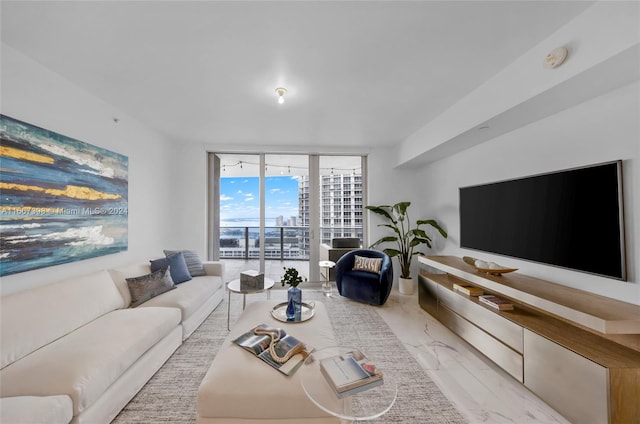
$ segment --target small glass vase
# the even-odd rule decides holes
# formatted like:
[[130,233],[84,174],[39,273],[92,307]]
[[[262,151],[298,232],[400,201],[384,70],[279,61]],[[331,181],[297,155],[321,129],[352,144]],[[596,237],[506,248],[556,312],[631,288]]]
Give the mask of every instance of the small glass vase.
[[302,304],[301,299],[301,295],[302,291],[297,287],[292,287],[288,289],[288,303],[286,311],[288,321],[301,321],[301,308]]

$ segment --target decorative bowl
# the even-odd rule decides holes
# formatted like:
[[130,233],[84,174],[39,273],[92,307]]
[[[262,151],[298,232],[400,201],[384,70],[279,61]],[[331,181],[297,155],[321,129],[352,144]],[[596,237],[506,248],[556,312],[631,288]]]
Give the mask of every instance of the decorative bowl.
[[480,267],[476,266],[477,259],[472,257],[464,256],[463,261],[468,264],[473,266],[478,271],[493,275],[499,275],[516,271],[518,270],[514,268],[498,267],[489,268],[487,267]]

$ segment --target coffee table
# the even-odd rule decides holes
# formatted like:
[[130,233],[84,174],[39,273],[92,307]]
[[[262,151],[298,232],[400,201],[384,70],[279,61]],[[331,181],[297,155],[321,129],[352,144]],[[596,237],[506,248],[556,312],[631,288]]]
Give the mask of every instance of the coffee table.
[[[397,383],[393,376],[382,369],[384,377],[384,384],[369,389],[343,398],[339,399],[321,372],[319,364],[321,360],[353,351],[355,348],[334,346],[315,350],[308,356],[299,372],[303,390],[310,400],[322,410],[340,419],[342,423],[374,419],[383,415],[391,409],[397,397]],[[376,359],[363,352],[375,365]]]
[[303,322],[292,324],[281,322],[272,317],[271,312],[278,301],[257,300],[249,302],[220,347],[199,387],[197,397],[197,424],[245,424],[249,423],[294,424],[339,424],[340,420],[334,416],[316,407],[301,388],[300,377],[301,369],[291,376],[286,377],[253,355],[233,343],[234,339],[260,323],[264,323],[272,327],[282,328],[289,334],[317,349],[336,345],[330,318],[325,305],[316,300],[314,318]]
[[267,298],[270,299],[270,290],[274,285],[274,280],[268,277],[264,277],[264,286],[261,288],[252,288],[242,287],[239,279],[235,279],[231,281],[227,284],[227,288],[229,293],[228,306],[228,312],[227,329],[230,330],[230,307],[231,293],[238,293],[243,294],[243,312],[246,307],[246,295],[260,292],[267,291]]

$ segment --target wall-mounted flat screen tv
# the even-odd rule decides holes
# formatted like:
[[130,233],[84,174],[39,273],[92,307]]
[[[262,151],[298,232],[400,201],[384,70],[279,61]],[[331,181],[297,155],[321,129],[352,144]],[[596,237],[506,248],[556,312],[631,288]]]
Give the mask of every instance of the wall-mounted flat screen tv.
[[487,184],[459,188],[460,214],[460,246],[464,248],[483,251],[552,265],[626,281],[624,224],[622,178],[622,161],[606,163]]

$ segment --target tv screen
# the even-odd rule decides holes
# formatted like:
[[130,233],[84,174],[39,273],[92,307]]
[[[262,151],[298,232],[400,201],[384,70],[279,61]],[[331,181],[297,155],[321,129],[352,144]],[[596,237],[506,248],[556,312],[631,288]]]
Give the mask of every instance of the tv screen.
[[477,250],[548,264],[626,281],[625,248],[623,214],[621,161],[612,162],[500,182],[460,188],[459,192],[460,210],[460,244],[462,248]]

